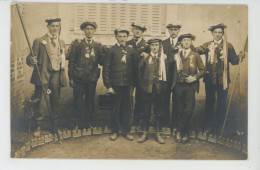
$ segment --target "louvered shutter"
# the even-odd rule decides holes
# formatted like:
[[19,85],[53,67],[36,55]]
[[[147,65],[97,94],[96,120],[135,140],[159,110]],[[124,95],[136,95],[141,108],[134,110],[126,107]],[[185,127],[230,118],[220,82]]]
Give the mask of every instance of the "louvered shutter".
[[147,35],[156,36],[160,36],[164,30],[162,30],[162,26],[161,19],[163,15],[161,14],[166,11],[163,10],[164,6],[155,4],[75,4],[74,11],[75,15],[74,26],[74,33],[80,33],[80,24],[87,20],[91,21],[95,21],[97,23],[98,27],[96,34],[113,34],[114,29],[118,26],[124,26],[130,28],[130,24],[134,21],[140,22],[148,26],[148,31],[144,33]]

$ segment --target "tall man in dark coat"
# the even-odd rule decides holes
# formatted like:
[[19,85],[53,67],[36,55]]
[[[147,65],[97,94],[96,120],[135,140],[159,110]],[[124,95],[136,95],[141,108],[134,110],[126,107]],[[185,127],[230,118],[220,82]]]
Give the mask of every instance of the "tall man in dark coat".
[[[174,104],[175,106],[175,99],[176,101],[174,94],[172,96],[173,107],[172,114],[172,120],[170,120],[170,106],[169,108],[170,103],[171,89],[171,84],[173,80],[173,79],[177,77],[177,73],[174,71],[176,70],[175,67],[176,67],[175,62],[167,62],[166,69],[167,69],[167,73],[169,73],[167,79],[168,84],[167,87],[167,93],[165,99],[165,112],[166,110],[165,119],[165,123],[166,123],[168,127],[170,122],[171,124],[171,130],[173,130],[173,134],[175,132],[176,128],[176,120],[177,120],[175,112],[176,110]],[[167,56],[167,60],[172,60],[174,56],[179,50],[180,46],[180,42],[178,40],[178,36],[181,28],[181,24],[178,22],[172,22],[174,23],[169,23],[167,26],[168,31],[170,35],[170,37],[164,40],[163,39],[162,45],[163,43],[163,50],[164,52]]]
[[141,57],[141,60],[139,61],[138,76],[138,83],[140,87],[140,91],[142,92],[142,99],[144,107],[144,111],[139,115],[142,121],[142,125],[144,130],[142,135],[137,142],[141,143],[145,142],[148,138],[148,132],[150,120],[153,112],[156,123],[156,137],[159,144],[164,144],[165,140],[161,137],[160,133],[162,126],[162,119],[165,113],[164,104],[166,94],[167,90],[167,72],[166,68],[167,56],[163,53],[162,46],[162,40],[155,38],[148,40],[149,47],[151,52],[149,53],[148,57]]
[[40,77],[43,84],[45,92],[49,93],[49,100],[52,111],[56,119],[59,115],[59,102],[61,87],[65,87],[67,82],[66,83],[65,62],[65,42],[59,38],[60,31],[61,29],[60,18],[52,18],[44,20],[47,22],[48,33],[41,37],[34,40],[32,48],[33,52],[35,56],[31,54],[28,55],[26,61],[29,66],[33,66],[37,65],[39,69],[39,73],[38,75],[36,67],[34,68],[31,79],[31,83],[35,85],[35,97],[39,99],[36,108],[36,112],[34,116],[37,124],[37,127],[33,134],[36,136],[40,136],[40,121],[44,119],[44,117],[49,116],[45,114],[50,112],[46,111],[46,102],[44,98],[43,92],[40,80]]
[[[140,56],[144,53],[142,52],[147,52],[148,48],[146,42],[143,38],[143,33],[147,30],[146,26],[138,22],[134,22],[130,25],[132,26],[133,38],[130,40],[126,42],[126,45],[133,48],[136,52],[138,56]],[[137,84],[135,92],[135,104],[133,118],[133,123],[134,125],[138,125],[139,124],[140,116],[139,116],[141,111],[143,110],[142,104],[140,87]],[[138,64],[137,62],[136,64]],[[139,62],[139,59],[138,60]]]
[[119,28],[114,31],[116,39],[117,39],[117,43],[109,49],[108,54],[105,58],[104,62],[103,71],[103,80],[104,84],[108,90],[108,94],[109,93],[115,94],[115,102],[112,110],[111,117],[111,121],[112,135],[110,136],[110,140],[115,140],[118,138],[118,134],[121,125],[123,128],[123,132],[127,140],[133,140],[133,136],[130,134],[131,122],[131,100],[132,90],[134,82],[136,68],[134,63],[136,62],[137,55],[134,49],[130,47],[126,46],[126,42],[129,35],[129,31],[125,28]]
[[205,67],[199,54],[191,50],[190,46],[192,45],[192,40],[194,40],[195,36],[189,33],[190,34],[185,34],[181,35],[178,39],[182,46],[182,50],[174,56],[176,63],[176,70],[178,73],[178,78],[173,81],[172,86],[173,91],[176,97],[176,105],[175,107],[177,115],[177,129],[176,138],[178,142],[188,142],[189,127],[190,121],[195,105],[195,91],[199,92],[199,79],[202,78],[206,71]]
[[100,69],[97,65],[103,65],[104,53],[105,51],[101,43],[96,42],[92,39],[97,28],[96,22],[87,21],[82,23],[80,27],[85,34],[85,38],[81,40],[75,40],[72,44],[70,48],[68,56],[69,62],[69,68],[68,73],[70,81],[70,86],[73,88],[74,100],[75,116],[77,121],[80,121],[80,125],[86,128],[92,128],[94,124],[93,118],[95,110],[94,98],[96,90],[96,86],[100,75]]
[[[240,57],[244,57],[244,53],[242,51],[238,57],[231,43],[227,42],[226,47],[227,51],[227,55],[225,58],[224,51],[224,36],[226,27],[227,26],[221,23],[210,27],[209,30],[212,32],[213,40],[205,43],[199,47],[194,50],[200,54],[205,54],[206,58],[206,65],[207,73],[204,79],[205,85],[206,94],[205,107],[206,114],[205,123],[205,132],[208,133],[212,131],[217,134],[219,133],[222,125],[224,121],[226,108],[226,102],[228,91],[228,86],[230,82],[229,67],[229,62],[233,65],[238,65]],[[214,108],[215,103],[217,103],[217,108],[215,112]],[[225,59],[227,63],[226,69],[224,69]],[[217,99],[215,98],[217,94]]]

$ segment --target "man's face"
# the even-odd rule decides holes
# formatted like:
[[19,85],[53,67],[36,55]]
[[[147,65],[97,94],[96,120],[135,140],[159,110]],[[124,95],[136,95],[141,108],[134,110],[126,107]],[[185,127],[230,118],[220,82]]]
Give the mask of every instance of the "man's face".
[[121,45],[125,45],[125,44],[127,40],[128,36],[126,32],[118,32],[116,36],[116,38],[119,44]]
[[58,35],[60,31],[60,26],[61,28],[60,23],[61,22],[53,22],[47,26],[48,29],[50,34],[53,36],[57,36]]
[[140,38],[143,34],[143,32],[141,28],[134,26],[132,30],[133,34],[135,38]]
[[88,25],[83,29],[83,33],[84,32],[86,37],[88,38],[92,38],[93,37],[96,30],[92,25]]
[[223,35],[224,34],[222,29],[220,28],[216,28],[212,33],[213,38],[218,41],[222,39]]
[[151,51],[156,54],[157,52],[158,54],[159,48],[159,42],[153,42],[155,43],[151,43],[149,46]]
[[190,47],[192,43],[192,42],[191,38],[183,38],[181,42],[182,47],[185,49],[191,48]]
[[172,27],[173,28],[168,28],[168,31],[170,35],[172,38],[176,38],[178,35],[180,31],[180,28],[176,28]]

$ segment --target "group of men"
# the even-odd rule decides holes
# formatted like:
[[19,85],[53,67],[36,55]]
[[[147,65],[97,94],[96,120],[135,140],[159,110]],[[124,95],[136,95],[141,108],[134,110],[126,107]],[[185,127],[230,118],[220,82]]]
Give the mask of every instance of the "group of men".
[[[65,75],[65,67],[64,53],[69,61],[68,67],[69,83],[73,89],[75,117],[75,124],[90,130],[94,125],[93,116],[95,112],[94,96],[95,96],[97,82],[100,76],[100,69],[98,65],[103,66],[103,81],[108,93],[113,94],[115,99],[111,113],[111,126],[112,134],[109,140],[117,140],[121,128],[126,139],[131,141],[135,137],[130,133],[131,125],[140,125],[144,131],[137,142],[142,143],[148,139],[148,134],[151,118],[155,121],[157,143],[165,144],[165,139],[161,135],[162,126],[169,126],[175,135],[178,142],[186,143],[189,139],[189,125],[191,116],[195,106],[195,92],[199,90],[199,79],[204,78],[206,94],[206,110],[205,131],[218,134],[225,117],[225,106],[230,79],[229,74],[229,64],[238,64],[240,58],[244,57],[243,51],[237,56],[233,47],[230,43],[225,42],[224,37],[226,26],[222,24],[211,26],[210,30],[214,39],[198,47],[194,47],[191,42],[195,40],[195,35],[189,33],[178,36],[182,25],[178,23],[169,23],[167,27],[170,37],[163,41],[158,38],[151,38],[146,42],[143,37],[143,33],[148,29],[142,23],[134,22],[132,26],[133,38],[128,40],[130,32],[127,28],[116,28],[114,32],[117,43],[108,49],[104,45],[92,40],[98,25],[94,22],[86,21],[79,26],[86,36],[81,40],[77,39],[70,44],[69,51],[65,50],[65,43],[59,37],[61,25],[60,18],[46,19],[49,32],[42,37],[35,40],[32,47],[35,56],[29,54],[27,58],[27,65],[32,66],[38,65],[40,75],[35,68],[30,82],[35,84],[35,94],[40,100],[36,108],[35,120],[40,122],[43,118],[43,105],[44,101],[42,88],[39,77],[46,88],[50,90],[50,105],[55,116],[59,115],[59,99],[61,86],[66,86]],[[172,104],[173,102],[172,116],[170,116],[170,98],[172,93]],[[202,61],[200,54],[205,54],[206,58],[205,65]],[[217,93],[217,108],[215,112],[214,108]],[[133,96],[135,96],[133,115],[132,110]],[[40,131],[39,125],[34,132]]]

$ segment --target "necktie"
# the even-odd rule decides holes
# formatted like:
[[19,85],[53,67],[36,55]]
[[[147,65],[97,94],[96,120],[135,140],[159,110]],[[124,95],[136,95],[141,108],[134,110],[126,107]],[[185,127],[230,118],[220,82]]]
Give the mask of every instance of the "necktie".
[[56,44],[54,41],[55,38],[52,38],[50,37],[52,45],[53,45],[55,48]]
[[91,40],[87,40],[88,44],[90,44]]
[[184,50],[184,58],[186,58],[186,50]]
[[175,47],[174,40],[172,38],[172,47]]

